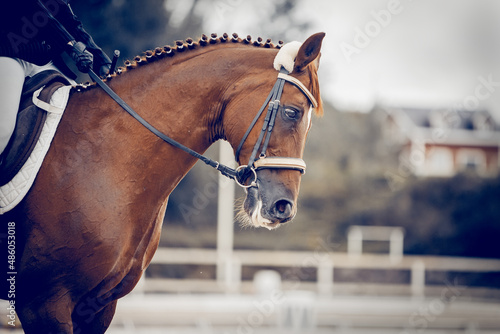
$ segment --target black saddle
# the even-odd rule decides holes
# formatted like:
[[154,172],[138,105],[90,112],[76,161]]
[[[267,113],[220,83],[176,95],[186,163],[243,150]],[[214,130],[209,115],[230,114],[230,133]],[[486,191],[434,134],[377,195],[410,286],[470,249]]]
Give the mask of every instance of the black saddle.
[[61,87],[70,84],[65,77],[55,70],[48,70],[39,73],[25,81],[21,98],[20,106],[16,122],[16,127],[12,136],[6,148],[0,157],[0,187],[9,182],[19,171],[27,160],[37,143],[47,116],[47,112],[34,105],[32,101],[32,96],[35,91],[45,86],[38,98],[43,101],[49,103],[51,97],[54,92]]

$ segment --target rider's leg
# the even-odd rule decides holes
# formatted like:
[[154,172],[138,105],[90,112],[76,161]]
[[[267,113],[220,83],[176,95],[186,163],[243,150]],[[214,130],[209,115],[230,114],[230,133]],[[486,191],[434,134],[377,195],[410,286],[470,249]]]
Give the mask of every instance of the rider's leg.
[[76,82],[66,76],[54,65],[52,61],[44,65],[39,66],[32,63],[30,63],[20,59],[16,59],[21,65],[22,66],[24,71],[25,77],[32,77],[41,72],[49,70],[55,70],[61,73],[69,81],[71,85],[76,85]]
[[16,121],[17,113],[25,77],[25,71],[18,61],[12,58],[0,57],[0,154],[2,153],[7,145],[14,130]]
[[[41,66],[30,63],[23,60],[4,57],[0,57],[0,155],[7,145],[14,130],[23,86],[26,77],[31,77],[43,71],[50,70],[56,70],[60,72],[58,68],[51,62]],[[67,78],[71,85],[75,85],[77,82]]]

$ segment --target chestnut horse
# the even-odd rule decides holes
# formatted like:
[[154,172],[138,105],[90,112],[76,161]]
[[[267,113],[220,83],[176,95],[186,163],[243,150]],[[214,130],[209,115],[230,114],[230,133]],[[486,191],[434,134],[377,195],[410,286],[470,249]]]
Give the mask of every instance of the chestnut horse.
[[[164,142],[131,117],[99,87],[92,87],[72,93],[54,140],[33,186],[22,203],[12,211],[0,217],[4,242],[8,226],[15,225],[16,251],[15,300],[11,301],[26,333],[105,333],[114,315],[117,300],[131,291],[150,262],[158,246],[168,196],[196,161],[194,157]],[[199,41],[178,42],[176,47],[164,47],[126,64],[121,73],[107,80],[110,87],[139,114],[163,133],[197,152],[203,152],[218,139],[227,140],[235,150],[277,79],[278,72],[273,68],[273,61],[279,50],[272,43],[240,39],[234,34],[232,39],[225,34],[221,37],[203,38]],[[251,225],[273,228],[292,219],[295,214],[301,176],[299,171],[287,169],[262,169],[257,171],[257,186],[249,189],[243,206]],[[310,124],[310,99],[294,85],[285,83],[281,99],[281,104],[266,154],[272,156],[301,158]],[[308,38],[300,47],[293,64],[292,76],[303,84],[319,102],[316,113],[322,113],[317,74],[323,32]],[[239,154],[239,164],[247,164],[264,121],[263,115],[246,139]],[[2,295],[13,290],[2,280]]]

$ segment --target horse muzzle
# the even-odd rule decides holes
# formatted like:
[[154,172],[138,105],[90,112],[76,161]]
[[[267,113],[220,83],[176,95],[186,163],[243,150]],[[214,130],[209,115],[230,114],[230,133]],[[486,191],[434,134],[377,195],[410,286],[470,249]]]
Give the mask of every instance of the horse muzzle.
[[287,223],[295,217],[296,211],[295,199],[291,192],[281,185],[277,185],[272,182],[264,182],[258,179],[255,186],[250,186],[246,188],[247,195],[243,207],[249,219],[248,225],[255,227],[264,227],[270,229],[276,228],[281,224]]

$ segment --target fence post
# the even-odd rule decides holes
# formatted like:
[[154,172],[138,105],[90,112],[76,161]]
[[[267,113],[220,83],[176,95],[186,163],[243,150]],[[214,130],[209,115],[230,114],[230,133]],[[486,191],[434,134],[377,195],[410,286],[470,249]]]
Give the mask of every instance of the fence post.
[[390,238],[390,258],[391,262],[395,263],[400,261],[402,259],[403,255],[403,246],[404,234],[402,230],[403,229],[394,229],[391,231]]
[[317,270],[317,287],[319,295],[325,297],[331,296],[333,292],[333,284],[334,277],[333,273],[334,265],[331,260],[326,260],[328,261],[323,261],[319,263]]
[[361,229],[358,227],[351,227],[348,232],[348,255],[351,256],[357,256],[361,255],[362,251],[362,245],[363,237]]
[[423,261],[418,259],[413,262],[411,269],[411,292],[413,297],[420,298],[424,296],[425,284],[425,265]]
[[[235,189],[234,182],[228,179],[223,175],[219,175],[218,184],[217,241],[217,254],[216,277],[219,284],[225,286],[226,293],[231,288],[232,284],[230,283],[233,279],[232,266],[233,260],[233,244],[234,212],[233,208],[234,204]],[[219,151],[219,161],[223,164],[229,165],[233,164],[234,158],[232,149],[228,142],[221,141]]]

